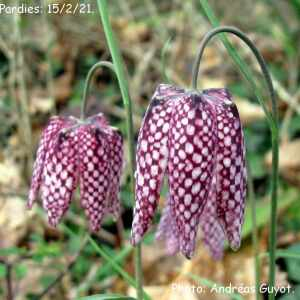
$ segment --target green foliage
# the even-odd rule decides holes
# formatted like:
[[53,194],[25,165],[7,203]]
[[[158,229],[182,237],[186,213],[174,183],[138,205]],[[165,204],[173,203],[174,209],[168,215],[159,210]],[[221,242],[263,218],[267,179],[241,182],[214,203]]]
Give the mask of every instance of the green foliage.
[[[267,105],[264,101],[262,97],[261,91],[256,86],[254,78],[256,78],[251,70],[246,63],[239,54],[235,48],[229,40],[225,34],[220,34],[221,39],[226,49],[236,65],[238,66],[238,69],[242,74],[246,80],[258,101],[261,105],[263,109],[270,124],[272,123],[272,116],[270,111],[267,107]],[[204,13],[207,17],[212,25],[215,27],[220,26],[220,23],[217,17],[216,17],[207,0],[200,0],[200,3],[203,9]]]
[[291,0],[290,2],[293,7],[294,7],[295,11],[300,19],[300,1],[298,0]]
[[296,202],[295,202],[290,206],[286,212],[286,216],[283,221],[284,229],[287,231],[291,231],[296,232],[296,233],[300,231],[300,221],[299,217],[300,213],[300,202],[298,201]]
[[98,294],[100,295],[96,295],[85,297],[80,298],[77,300],[135,300],[135,298],[125,296],[109,294],[101,294],[103,295]]
[[6,248],[1,248],[0,251],[0,256],[4,256],[17,255],[23,255],[27,253],[26,249],[17,247],[10,247]]
[[53,275],[47,274],[49,275],[44,275],[39,278],[39,281],[43,287],[43,288],[47,288],[55,279],[55,276]]
[[289,134],[291,138],[295,137],[296,136],[300,137],[300,115],[297,115],[293,117],[290,122],[289,127]]
[[[213,281],[209,280],[205,278],[200,277],[194,274],[188,273],[187,276],[188,277],[192,279],[198,283],[206,287],[211,288],[220,288],[221,286],[221,285]],[[231,300],[241,300],[245,299],[239,294],[234,292],[227,292],[225,289],[223,295],[228,295]]]
[[[295,281],[300,283],[300,259],[299,260],[295,260],[294,258],[287,257],[285,260],[287,265],[287,269],[289,278]],[[291,246],[286,250],[287,254],[291,253],[291,254],[295,253],[299,255],[300,258],[300,244],[300,243]]]
[[296,286],[295,290],[289,294],[287,294],[281,297],[280,300],[299,300],[300,298],[300,285]]
[[[269,223],[270,219],[270,213],[269,215],[270,207],[270,202],[268,201],[261,201],[256,204],[256,219],[257,227],[261,227]],[[281,201],[279,201],[278,206],[278,210],[280,211],[285,209],[291,205],[291,204],[295,203],[300,200],[299,199],[298,191],[292,188],[285,191],[280,194]],[[249,236],[252,230],[252,220],[250,208],[248,205],[246,208],[245,217],[245,221],[243,226],[242,235],[244,237]]]
[[14,266],[13,270],[15,274],[17,279],[19,280],[23,279],[26,275],[28,271],[27,266],[23,264],[18,264]]
[[0,279],[4,278],[6,276],[7,272],[6,266],[4,264],[0,264]]
[[41,236],[37,234],[33,234],[32,236],[31,234],[31,238],[35,243],[35,250],[33,254],[32,255],[33,260],[37,262],[41,262],[45,259],[43,258],[53,257],[57,257],[60,255],[61,251],[61,244],[57,242],[52,242],[50,243],[44,240]]

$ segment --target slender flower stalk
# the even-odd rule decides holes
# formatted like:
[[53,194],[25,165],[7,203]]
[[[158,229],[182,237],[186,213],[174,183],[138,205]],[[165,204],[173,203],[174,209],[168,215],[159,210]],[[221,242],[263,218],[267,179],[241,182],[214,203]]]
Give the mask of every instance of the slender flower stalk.
[[257,224],[256,211],[257,209],[255,195],[253,181],[253,179],[250,167],[249,160],[247,160],[248,178],[248,194],[250,202],[251,209],[252,231],[252,243],[254,255],[255,267],[255,280],[256,286],[255,284],[256,291],[255,289],[256,295],[256,300],[260,300],[261,299],[260,294],[260,267],[259,248],[258,231]]
[[[127,130],[129,150],[129,157],[131,173],[131,187],[134,196],[134,183],[135,161],[134,138],[134,134],[132,114],[132,109],[131,102],[128,85],[125,74],[124,67],[120,51],[114,36],[112,28],[109,20],[109,16],[107,4],[107,0],[97,0],[97,3],[103,26],[105,34],[111,54],[118,81],[120,88],[125,109],[126,109]],[[143,300],[143,280],[142,271],[141,248],[141,244],[138,244],[135,250],[135,270],[136,274],[137,296],[138,300]]]
[[[197,87],[198,72],[200,65],[200,63],[205,47],[214,36],[220,33],[230,33],[238,37],[247,44],[255,56],[260,66],[268,87],[272,105],[272,111],[270,112],[264,102],[260,101],[260,103],[264,110],[271,131],[272,147],[272,155],[271,200],[271,209],[270,214],[271,220],[270,227],[269,254],[270,260],[269,283],[271,287],[275,287],[275,273],[276,247],[277,235],[276,237],[277,229],[277,198],[278,176],[279,151],[278,134],[278,108],[272,81],[268,69],[264,60],[258,50],[249,38],[242,32],[234,27],[224,26],[220,26],[208,32],[201,42],[196,62],[194,66],[193,75],[193,88],[196,89]],[[275,300],[275,292],[269,294],[269,300]]]
[[91,81],[93,77],[93,76],[98,69],[102,67],[106,67],[116,74],[115,68],[114,67],[112,63],[107,61],[100,61],[93,65],[89,71],[87,76],[84,88],[83,97],[81,104],[81,112],[80,119],[84,121],[86,109],[87,104],[88,94],[90,87]]

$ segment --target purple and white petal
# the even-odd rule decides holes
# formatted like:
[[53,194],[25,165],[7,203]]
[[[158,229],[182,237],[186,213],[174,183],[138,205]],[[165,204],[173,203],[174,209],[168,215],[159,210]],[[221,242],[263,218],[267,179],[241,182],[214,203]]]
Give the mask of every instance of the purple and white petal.
[[213,111],[211,105],[202,99],[201,95],[193,94],[187,94],[177,100],[173,110],[172,119],[170,123],[169,143],[170,155],[168,166],[170,193],[171,198],[174,202],[175,219],[180,233],[180,250],[185,256],[189,258],[193,255],[195,248],[196,235],[200,217],[207,199],[210,188],[214,166],[213,156],[215,145],[213,131],[214,126]]
[[79,128],[78,133],[79,144],[80,180],[80,192],[81,204],[84,209],[89,219],[91,230],[95,232],[99,230],[104,216],[106,212],[108,197],[109,186],[111,181],[111,171],[109,159],[109,153],[108,142],[105,135],[94,125],[86,125]]
[[173,208],[173,206],[171,203],[170,195],[168,198],[165,208],[163,210],[162,214],[157,230],[156,235],[156,239],[159,240],[164,240],[166,245],[166,250],[168,255],[173,255],[180,251],[179,237],[179,233],[175,219]]
[[111,134],[107,135],[108,140],[108,144],[110,149],[109,154],[109,159],[111,171],[111,180],[109,189],[107,213],[113,214],[115,218],[118,218],[120,214],[120,209],[121,209],[119,196],[120,190],[120,184],[121,176],[123,168],[124,159],[123,138],[117,130],[111,130]]
[[172,97],[178,93],[177,89],[168,85],[159,85],[145,114],[139,134],[137,146],[136,161],[137,165],[136,170],[136,184],[135,188],[136,194],[136,205],[134,213],[134,218],[132,226],[132,242],[134,245],[138,243],[150,226],[157,204],[166,168],[168,156],[168,136],[170,124],[170,118],[172,113],[173,101]]
[[211,190],[210,190],[208,198],[203,211],[200,218],[200,225],[202,230],[203,236],[203,240],[205,244],[208,248],[213,258],[218,259],[222,259],[224,252],[224,247],[225,235],[223,230],[219,222],[217,215],[217,209],[216,186],[216,178],[214,175],[212,182]]
[[77,160],[78,139],[73,130],[64,134],[65,133],[60,133],[50,141],[45,163],[43,171],[42,196],[43,207],[47,211],[48,215],[49,225],[56,226],[68,208],[70,204],[72,196],[77,184],[77,169],[78,167]]
[[236,105],[232,101],[229,92],[225,89],[213,89],[205,91],[211,101],[215,103],[217,124],[217,164],[216,168],[217,186],[217,214],[231,247],[236,250],[240,247],[241,239],[241,230],[244,218],[244,213],[246,193],[246,175],[245,152],[245,146],[242,127],[238,112]]
[[55,116],[52,117],[43,131],[41,139],[38,148],[35,162],[33,168],[33,172],[29,194],[27,206],[31,209],[34,202],[37,196],[41,184],[42,178],[42,173],[44,166],[47,153],[50,141],[56,136],[60,129],[64,127],[65,122],[65,118]]

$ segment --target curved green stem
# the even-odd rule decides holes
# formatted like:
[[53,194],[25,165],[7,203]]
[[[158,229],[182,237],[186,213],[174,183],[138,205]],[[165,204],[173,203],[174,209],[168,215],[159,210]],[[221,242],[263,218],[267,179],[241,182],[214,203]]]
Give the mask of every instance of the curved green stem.
[[[120,88],[125,109],[126,109],[127,132],[128,138],[129,155],[131,186],[132,192],[134,196],[134,183],[135,161],[135,151],[134,134],[132,112],[132,107],[131,100],[129,94],[128,82],[127,82],[125,74],[124,66],[119,48],[115,39],[111,25],[109,19],[109,15],[106,0],[97,0],[97,3],[103,26],[104,31],[111,54],[115,70],[117,75],[118,81]],[[137,297],[138,300],[143,300],[143,284],[141,250],[141,244],[137,244],[135,251],[135,271],[136,275]]]
[[99,68],[106,67],[113,71],[116,75],[117,74],[114,67],[112,63],[107,61],[102,61],[98,62],[92,66],[87,75],[84,88],[83,97],[81,104],[81,112],[80,119],[84,121],[86,110],[88,96],[88,94],[90,87],[91,81],[94,74]]
[[161,53],[161,57],[162,75],[164,79],[165,82],[170,84],[171,82],[171,81],[167,73],[166,68],[166,54],[169,49],[171,41],[172,41],[173,37],[169,37],[167,41],[165,43],[162,49]]
[[[198,54],[197,54],[193,69],[192,86],[195,89],[197,89],[198,71],[200,67],[200,63],[206,46],[213,37],[218,34],[226,32],[235,35],[245,42],[251,50],[255,56],[260,66],[268,87],[270,93],[270,97],[272,102],[272,111],[274,119],[277,118],[277,111],[275,98],[275,94],[271,78],[265,62],[263,58],[258,50],[249,38],[242,32],[238,29],[230,26],[221,26],[211,30],[205,35],[200,44]],[[272,123],[272,116],[264,102],[260,102],[261,106],[262,106],[267,118],[270,123]]]
[[256,285],[255,286],[256,300],[260,300],[261,299],[260,294],[260,266],[259,249],[258,230],[257,226],[256,209],[257,211],[256,202],[254,188],[252,173],[250,168],[250,164],[248,159],[247,161],[248,181],[247,185],[248,189],[248,195],[250,202],[251,211],[252,227],[252,243],[254,255],[255,267],[255,281]]
[[[234,27],[225,26],[221,26],[213,29],[206,34],[201,43],[194,65],[193,72],[192,85],[194,89],[197,89],[198,72],[205,47],[214,36],[220,33],[230,33],[240,38],[251,50],[255,56],[259,64],[267,84],[270,95],[272,106],[272,112],[269,111],[266,105],[263,101],[259,101],[264,111],[271,130],[272,142],[272,174],[271,197],[271,213],[270,234],[270,238],[269,242],[270,246],[270,260],[269,283],[271,287],[275,287],[275,269],[276,251],[277,213],[277,197],[278,175],[279,150],[278,139],[278,108],[272,81],[266,63],[258,50],[249,38],[242,32]],[[275,300],[275,293],[269,293],[269,300]]]

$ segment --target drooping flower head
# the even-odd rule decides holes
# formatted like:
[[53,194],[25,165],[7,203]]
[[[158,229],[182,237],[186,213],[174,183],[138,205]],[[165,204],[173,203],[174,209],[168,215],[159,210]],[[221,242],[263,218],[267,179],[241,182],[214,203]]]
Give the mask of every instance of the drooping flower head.
[[102,114],[98,114],[83,121],[70,117],[52,117],[43,132],[37,153],[27,207],[31,208],[37,197],[40,189],[43,207],[47,211],[49,222],[52,226],[56,226],[69,207],[73,193],[79,183],[80,191],[81,205],[89,219],[91,231],[95,231],[99,229],[104,216],[110,213],[117,217],[120,211],[119,196],[120,179],[123,162],[123,139],[117,130],[110,126]]
[[187,257],[191,257],[194,253],[196,237],[199,223],[202,229],[204,241],[215,258],[222,258],[225,236],[234,250],[240,246],[241,230],[243,221],[246,192],[245,148],[242,128],[237,109],[227,89],[213,89],[205,90],[201,93],[194,91],[189,91],[169,85],[159,85],[146,112],[139,134],[137,151],[136,192],[136,204],[132,232],[132,243],[137,244],[149,228],[156,209],[164,176],[167,173],[169,190],[167,205],[163,212],[157,234],[158,238],[166,239],[168,251],[173,253],[180,251]]

